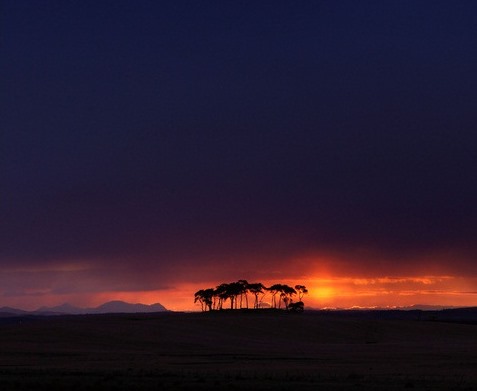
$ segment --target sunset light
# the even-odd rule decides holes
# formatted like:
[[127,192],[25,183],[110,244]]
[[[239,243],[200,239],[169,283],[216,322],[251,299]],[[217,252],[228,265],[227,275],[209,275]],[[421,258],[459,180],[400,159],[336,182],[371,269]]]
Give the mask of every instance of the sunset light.
[[1,129],[0,306],[30,310],[61,305],[96,306],[111,300],[150,304],[159,303],[175,311],[199,311],[192,297],[197,290],[240,279],[263,282],[268,287],[278,282],[307,285],[309,292],[305,301],[308,308],[401,307],[416,305],[477,306],[477,241],[475,153],[476,149],[474,79],[475,15],[473,2],[387,2],[323,1],[301,2],[241,2],[135,1],[95,2],[7,0],[1,8],[2,125]]
[[418,391],[477,390],[477,0],[259,0],[0,0],[0,391],[62,390],[209,391],[413,390]]

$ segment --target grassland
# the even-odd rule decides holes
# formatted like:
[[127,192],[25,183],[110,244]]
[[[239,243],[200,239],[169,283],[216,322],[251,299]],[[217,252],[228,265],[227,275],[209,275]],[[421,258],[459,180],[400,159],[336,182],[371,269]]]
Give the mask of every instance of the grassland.
[[267,311],[231,312],[213,313],[172,313],[8,318],[0,320],[0,390],[263,390],[343,390],[352,389],[375,390],[477,390],[477,325],[413,319],[386,319],[370,314],[360,316],[312,311],[301,314]]

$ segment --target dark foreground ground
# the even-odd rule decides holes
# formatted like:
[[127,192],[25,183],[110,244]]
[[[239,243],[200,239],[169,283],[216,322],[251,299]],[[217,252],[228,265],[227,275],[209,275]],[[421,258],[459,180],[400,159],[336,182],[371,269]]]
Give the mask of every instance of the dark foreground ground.
[[300,314],[268,312],[174,313],[9,318],[0,320],[0,390],[291,390],[427,390],[477,390],[477,325],[471,321],[464,322],[416,313],[332,313],[313,311]]

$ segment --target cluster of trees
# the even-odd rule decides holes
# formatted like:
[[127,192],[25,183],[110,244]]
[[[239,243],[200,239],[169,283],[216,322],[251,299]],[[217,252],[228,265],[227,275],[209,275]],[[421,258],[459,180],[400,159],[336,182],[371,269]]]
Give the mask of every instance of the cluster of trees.
[[[294,288],[284,284],[275,284],[267,288],[261,282],[254,283],[250,283],[246,280],[237,280],[239,281],[228,283],[223,283],[214,288],[202,289],[196,292],[194,296],[194,303],[200,303],[202,311],[222,310],[226,305],[227,299],[231,309],[248,309],[250,304],[249,299],[250,295],[253,299],[253,309],[263,308],[262,303],[264,298],[267,294],[271,294],[271,300],[270,307],[279,309],[283,307],[284,309],[298,312],[302,312],[304,308],[303,296],[309,292],[304,285],[296,285]],[[294,296],[299,298],[297,302],[294,301]]]

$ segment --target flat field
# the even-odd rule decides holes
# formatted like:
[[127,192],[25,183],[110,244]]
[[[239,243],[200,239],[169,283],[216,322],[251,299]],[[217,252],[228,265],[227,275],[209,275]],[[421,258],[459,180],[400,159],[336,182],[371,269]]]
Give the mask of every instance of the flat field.
[[383,318],[379,313],[354,314],[311,311],[300,314],[264,310],[260,311],[226,311],[211,313],[175,313],[22,317],[0,319],[0,390],[291,390],[344,390],[351,389],[374,390],[477,390],[477,324],[446,322],[410,317]]

